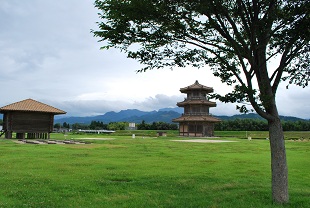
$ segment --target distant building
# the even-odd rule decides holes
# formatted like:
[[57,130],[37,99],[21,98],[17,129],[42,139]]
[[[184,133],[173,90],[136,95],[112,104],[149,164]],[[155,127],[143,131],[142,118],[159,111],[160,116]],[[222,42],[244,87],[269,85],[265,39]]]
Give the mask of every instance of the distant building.
[[1,135],[5,133],[5,138],[11,139],[14,131],[16,134],[16,138],[20,139],[31,138],[37,138],[48,139],[50,138],[50,134],[53,130],[54,120],[54,115],[65,114],[66,112],[56,108],[40,102],[36,101],[32,99],[27,99],[22,101],[11,104],[5,106],[0,108],[0,113],[4,114],[3,119],[3,127]]
[[136,130],[136,124],[131,122],[131,123],[128,124],[128,128],[126,129],[131,130]]
[[173,119],[173,122],[179,123],[179,135],[182,136],[205,137],[210,137],[214,136],[214,124],[221,121],[221,120],[217,118],[210,115],[209,110],[210,107],[216,107],[216,103],[212,102],[207,99],[206,95],[213,92],[213,88],[199,84],[197,80],[195,83],[187,87],[180,88],[180,92],[188,94],[184,101],[176,103],[178,107],[184,107],[184,113],[179,118]]

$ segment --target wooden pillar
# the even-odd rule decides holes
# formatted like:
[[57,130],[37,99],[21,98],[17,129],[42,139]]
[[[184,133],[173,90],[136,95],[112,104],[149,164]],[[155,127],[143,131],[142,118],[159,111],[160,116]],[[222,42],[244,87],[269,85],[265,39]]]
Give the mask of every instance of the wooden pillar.
[[12,132],[10,131],[6,131],[5,136],[6,139],[12,139]]
[[189,122],[185,123],[187,124],[187,137],[189,137]]
[[25,137],[25,133],[16,133],[16,138],[19,139],[23,139],[24,141]]
[[[181,131],[181,126],[179,127],[180,131],[179,130],[179,135],[185,136],[184,135],[184,123],[182,123],[182,129]],[[181,125],[181,122],[180,124]]]

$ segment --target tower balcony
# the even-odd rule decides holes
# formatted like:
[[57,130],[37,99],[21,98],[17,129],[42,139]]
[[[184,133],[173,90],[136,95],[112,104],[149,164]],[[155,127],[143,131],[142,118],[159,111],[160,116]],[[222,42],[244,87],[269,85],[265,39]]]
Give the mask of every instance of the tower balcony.
[[216,107],[216,103],[208,100],[206,99],[185,99],[184,101],[180,102],[177,103],[177,106],[182,107],[189,105],[203,105],[211,107]]
[[207,100],[207,98],[202,96],[190,96],[184,99],[185,101],[190,100]]
[[181,115],[188,116],[209,116],[210,114],[206,112],[186,112],[188,113],[184,113]]

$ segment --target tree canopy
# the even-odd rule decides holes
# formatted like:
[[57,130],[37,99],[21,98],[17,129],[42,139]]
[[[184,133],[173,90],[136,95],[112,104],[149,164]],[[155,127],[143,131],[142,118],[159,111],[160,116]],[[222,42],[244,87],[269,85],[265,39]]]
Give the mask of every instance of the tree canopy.
[[289,84],[294,84],[304,87],[308,86],[310,75],[309,59],[310,49],[310,31],[309,22],[310,0],[304,0],[200,0],[95,0],[95,6],[100,11],[99,16],[102,21],[98,23],[99,30],[92,30],[95,37],[99,37],[103,45],[102,49],[118,48],[130,58],[136,59],[144,66],[140,71],[161,68],[185,67],[189,66],[198,67],[210,66],[215,76],[220,78],[223,83],[233,86],[233,90],[225,95],[214,94],[213,96],[223,102],[241,103],[238,107],[241,112],[248,112],[248,102],[257,113],[268,121],[271,151],[273,200],[277,202],[288,202],[288,183],[285,146],[283,132],[275,99],[277,90],[281,81],[285,81]]
[[[281,1],[271,0],[237,0],[197,1],[181,0],[163,0],[159,1],[151,0],[109,0],[103,1],[97,0],[94,5],[102,11],[99,17],[105,21],[99,23],[99,31],[93,31],[95,36],[100,37],[104,44],[103,48],[116,47],[127,53],[129,58],[137,59],[145,66],[140,71],[157,68],[170,67],[184,67],[188,66],[201,67],[207,65],[211,66],[215,76],[220,77],[223,82],[234,86],[234,91],[223,96],[217,95],[214,96],[224,102],[236,102],[243,103],[249,101],[257,112],[265,118],[269,119],[268,108],[270,96],[274,96],[281,80],[289,80],[289,84],[296,84],[304,87],[308,85],[310,73],[309,64],[309,39],[310,35],[309,26],[309,1],[305,0],[298,1],[292,0]],[[268,68],[268,63],[272,61],[273,65]],[[244,104],[239,110],[246,110]]]

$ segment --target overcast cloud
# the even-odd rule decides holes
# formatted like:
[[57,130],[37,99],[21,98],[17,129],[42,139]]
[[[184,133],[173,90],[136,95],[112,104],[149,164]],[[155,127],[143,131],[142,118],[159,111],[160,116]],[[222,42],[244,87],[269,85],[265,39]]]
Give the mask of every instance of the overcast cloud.
[[[183,100],[185,96],[178,89],[192,84],[197,80],[202,84],[214,88],[215,92],[222,93],[228,92],[230,90],[216,78],[212,74],[208,69],[194,69],[190,68],[169,70],[156,70],[137,74],[136,70],[142,68],[136,61],[127,59],[125,55],[114,49],[106,51],[99,50],[101,44],[90,34],[90,29],[96,29],[97,11],[93,6],[93,0],[68,0],[55,2],[54,0],[0,0],[0,70],[1,92],[0,107],[19,101],[30,98],[37,100],[61,109],[67,112],[67,116],[87,116],[103,114],[109,111],[117,111],[134,108],[147,111],[157,110],[161,108],[176,107],[176,103]],[[280,114],[310,119],[309,90],[291,86],[287,91],[284,84],[278,91],[277,100]],[[224,104],[217,101],[218,107],[210,109],[212,114],[219,115],[228,115],[239,114],[235,109],[235,104]]]

